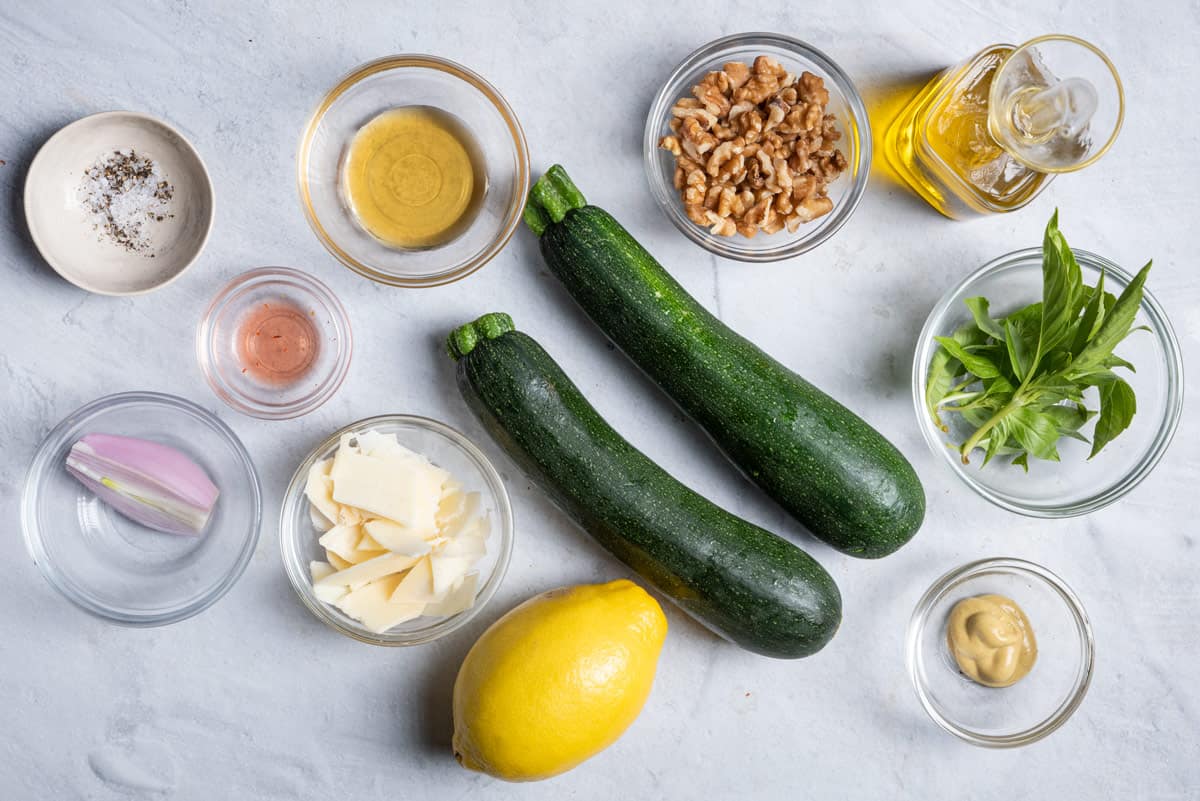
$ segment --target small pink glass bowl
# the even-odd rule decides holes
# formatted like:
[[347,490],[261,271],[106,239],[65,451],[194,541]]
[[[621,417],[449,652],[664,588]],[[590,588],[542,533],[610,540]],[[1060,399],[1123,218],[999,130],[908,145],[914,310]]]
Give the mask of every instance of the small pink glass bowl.
[[[196,339],[196,357],[206,380],[217,396],[234,409],[253,417],[278,420],[298,417],[317,409],[336,392],[348,372],[352,353],[352,334],[346,310],[327,286],[312,276],[294,269],[279,267],[264,267],[241,274],[227,284],[217,293],[199,324]],[[243,325],[251,313],[262,304],[287,304],[307,313],[316,330],[316,351],[312,364],[302,376],[287,383],[271,383],[260,380],[248,371],[239,353],[239,339]]]

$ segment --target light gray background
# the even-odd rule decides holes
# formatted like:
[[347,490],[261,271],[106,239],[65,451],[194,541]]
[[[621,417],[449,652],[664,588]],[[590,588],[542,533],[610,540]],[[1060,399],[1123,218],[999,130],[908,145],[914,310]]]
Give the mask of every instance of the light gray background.
[[[0,796],[11,801],[142,796],[184,799],[723,798],[1196,799],[1200,794],[1200,717],[1197,554],[1200,289],[1195,252],[1200,176],[1200,9],[1195,2],[1055,2],[1012,11],[1013,3],[723,3],[493,3],[389,2],[231,3],[57,3],[8,0],[0,7],[0,533]],[[309,111],[337,78],[362,61],[404,50],[440,54],[475,68],[504,91],[523,122],[536,169],[561,159],[592,201],[610,209],[696,294],[730,324],[861,413],[912,458],[928,489],[929,517],[916,542],[884,562],[854,561],[812,541],[732,470],[567,300],[522,230],[496,260],[467,281],[439,289],[405,291],[375,285],[342,268],[320,247],[302,218],[294,184],[295,146]],[[547,346],[617,428],[683,480],[732,511],[796,539],[833,572],[845,595],[845,625],[822,654],[797,663],[761,659],[715,639],[675,611],[653,694],[639,720],[615,746],[562,779],[518,789],[460,769],[448,754],[449,689],[461,658],[483,628],[524,597],[556,585],[612,579],[626,572],[558,514],[485,436],[459,399],[438,341],[453,324],[502,308]],[[965,223],[950,223],[884,180],[874,180],[853,220],[823,248],[791,262],[756,267],[713,259],[683,239],[652,204],[641,169],[640,135],[648,103],[664,77],[690,50],[720,35],[753,28],[793,34],[823,48],[855,78],[868,101],[962,59],[989,43],[1071,32],[1098,42],[1122,70],[1129,102],[1124,132],[1096,167],[1061,179],[1023,212]],[[986,259],[1036,243],[1054,205],[1072,242],[1132,268],[1155,257],[1151,286],[1171,315],[1192,368],[1185,416],[1174,445],[1153,475],[1121,503],[1085,518],[1055,522],[1025,519],[992,507],[965,488],[928,452],[914,420],[908,378],[914,341],[927,312],[947,286]],[[262,476],[266,503],[261,543],[244,578],[220,603],[195,619],[161,630],[127,631],[91,619],[54,594],[21,545],[16,502],[27,462],[44,433],[68,412],[103,394],[139,389],[175,392],[218,412],[248,444]],[[324,628],[294,598],[280,566],[276,526],[280,493],[300,457],[335,427],[384,411],[426,414],[466,430],[503,469],[514,501],[518,539],[507,581],[476,623],[433,646],[398,651],[361,645]],[[998,554],[1030,558],[1062,574],[1085,601],[1095,627],[1098,659],[1092,691],[1072,721],[1045,741],[1021,750],[994,753],[960,743],[928,722],[904,675],[902,634],[915,601],[936,575],[967,561]],[[33,252],[19,206],[25,170],[37,147],[62,124],[110,108],[147,111],[180,126],[205,157],[218,193],[215,231],[199,263],[179,283],[140,299],[88,296],[57,277]],[[338,395],[316,413],[292,422],[258,422],[225,409],[204,384],[192,355],[193,326],[213,293],[235,273],[264,264],[301,267],[331,284],[352,314],[357,343],[351,373]]]

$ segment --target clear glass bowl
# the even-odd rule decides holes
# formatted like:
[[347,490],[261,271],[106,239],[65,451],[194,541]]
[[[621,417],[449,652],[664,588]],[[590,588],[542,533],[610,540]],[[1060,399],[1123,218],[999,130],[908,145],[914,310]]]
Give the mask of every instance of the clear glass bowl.
[[[1135,365],[1136,373],[1119,370],[1137,394],[1137,412],[1130,427],[1089,461],[1090,444],[1070,439],[1059,440],[1060,463],[1030,459],[1029,474],[1000,457],[982,468],[982,454],[977,451],[965,466],[954,444],[963,442],[970,432],[956,415],[941,415],[950,432],[940,430],[924,406],[928,366],[937,347],[934,336],[948,336],[972,319],[963,299],[980,296],[990,299],[993,316],[1000,317],[1042,298],[1042,249],[1032,248],[1004,255],[978,269],[950,291],[935,305],[920,335],[913,364],[913,400],[921,429],[930,448],[960,479],[986,499],[1010,511],[1036,517],[1066,517],[1090,513],[1116,501],[1146,477],[1162,457],[1179,423],[1183,399],[1183,366],[1178,342],[1162,307],[1147,288],[1135,325],[1148,325],[1151,332],[1133,332],[1115,351]],[[1086,285],[1095,285],[1104,270],[1106,290],[1119,295],[1133,277],[1111,261],[1086,251],[1074,249]],[[1086,398],[1088,408],[1098,408],[1093,389]],[[1082,430],[1089,436],[1093,422]],[[1151,271],[1148,286],[1155,282]]]
[[[396,286],[415,287],[437,286],[459,280],[483,266],[505,246],[520,221],[530,179],[527,145],[517,117],[499,92],[479,75],[451,61],[427,55],[398,55],[363,64],[339,81],[320,103],[303,132],[297,162],[299,190],[306,218],[324,247],[347,267],[375,281]],[[406,106],[431,106],[455,116],[473,135],[482,153],[488,182],[481,207],[467,229],[447,244],[423,249],[400,249],[384,244],[363,229],[345,201],[341,187],[345,149],[362,126],[386,110]]]
[[[116,624],[147,627],[175,623],[199,613],[220,599],[241,576],[256,547],[261,521],[261,492],[257,473],[247,452],[233,431],[209,412],[183,399],[163,394],[136,392],[110,396],[93,401],[65,418],[45,437],[28,470],[21,501],[22,526],[27,549],[46,580],[67,599],[85,611]],[[65,470],[66,453],[79,438],[90,433],[107,433],[148,439],[180,449],[202,466],[221,492],[206,529],[198,536],[173,535],[145,528],[112,510]]]
[[[972,563],[951,571],[936,581],[918,602],[907,631],[906,663],[919,700],[930,717],[943,729],[975,745],[999,748],[1025,745],[1042,738],[1062,726],[1083,700],[1091,680],[1094,660],[1094,642],[1089,620],[1077,596],[1061,579],[1041,566],[1019,559],[997,558]],[[978,684],[961,674],[946,642],[946,623],[952,607],[963,598],[992,593],[1008,596],[1025,611],[1037,642],[1038,656],[1030,673],[1011,687],[989,688]]]
[[[847,74],[822,52],[800,40],[773,33],[742,33],[715,40],[692,53],[676,68],[652,102],[645,128],[643,144],[644,164],[651,192],[667,216],[684,235],[710,252],[723,257],[750,262],[770,262],[786,259],[811,250],[833,235],[851,217],[866,188],[871,162],[871,136],[866,108],[859,93]],[[847,159],[848,168],[828,189],[834,208],[829,214],[801,226],[795,234],[783,230],[771,235],[760,232],[755,238],[717,236],[687,218],[679,193],[673,186],[675,157],[657,145],[661,137],[670,134],[670,109],[679,98],[691,96],[691,90],[708,72],[720,69],[725,62],[740,61],[749,64],[759,55],[770,55],[795,75],[807,70],[823,78],[830,95],[827,113],[835,114],[843,137],[838,143]]]
[[[216,395],[233,408],[245,414],[262,419],[288,419],[303,415],[316,409],[336,393],[348,372],[353,348],[352,335],[348,315],[338,299],[326,285],[304,272],[284,267],[266,267],[243,273],[224,286],[214,298],[200,322],[196,337],[196,355],[203,375]],[[314,362],[300,378],[287,383],[269,383],[257,379],[244,370],[239,354],[239,341],[243,323],[251,312],[264,304],[285,304],[308,314],[318,334]]]
[[[300,599],[318,619],[340,632],[362,642],[386,646],[408,646],[431,642],[459,628],[477,615],[495,593],[507,570],[513,543],[513,518],[507,491],[500,476],[486,456],[462,434],[448,425],[422,417],[403,415],[386,415],[359,420],[330,435],[298,467],[285,493],[280,519],[280,542],[284,566],[290,581]],[[325,559],[318,541],[320,534],[313,525],[304,489],[308,472],[315,463],[335,454],[343,434],[367,431],[394,434],[402,445],[427,457],[430,461],[448,471],[470,491],[481,492],[481,511],[490,517],[492,531],[487,543],[488,551],[479,564],[480,582],[473,607],[451,617],[423,617],[409,621],[380,634],[370,631],[335,607],[318,599],[313,592],[309,561]]]

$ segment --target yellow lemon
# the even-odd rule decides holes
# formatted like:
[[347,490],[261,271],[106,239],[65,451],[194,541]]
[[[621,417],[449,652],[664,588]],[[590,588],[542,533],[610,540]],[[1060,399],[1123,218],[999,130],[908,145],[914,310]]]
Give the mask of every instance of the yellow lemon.
[[516,607],[491,626],[472,647],[458,673],[453,693],[454,755],[464,767],[510,781],[537,781],[568,771],[615,742],[638,715],[650,691],[668,624],[660,606],[647,592],[627,579],[601,584],[556,589],[537,596]]

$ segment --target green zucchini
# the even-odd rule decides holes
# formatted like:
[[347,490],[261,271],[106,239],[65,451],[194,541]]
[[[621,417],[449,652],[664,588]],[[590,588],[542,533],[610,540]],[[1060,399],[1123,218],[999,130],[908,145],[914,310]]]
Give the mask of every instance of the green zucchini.
[[532,188],[523,218],[538,237],[546,264],[595,323],[700,425],[743,472],[821,540],[850,555],[872,559],[888,555],[910,540],[924,521],[925,494],[913,467],[890,442],[848,409],[723,324],[692,297],[610,214],[586,202],[560,165],[555,165]]
[[537,341],[514,329],[510,316],[494,312],[455,330],[449,337],[450,355],[457,360],[457,383],[464,398],[492,435],[557,504],[604,547],[712,631],[753,652],[777,658],[797,658],[815,653],[831,639],[841,622],[841,596],[831,576],[799,547],[714,505],[678,481],[620,436],[598,413]]

